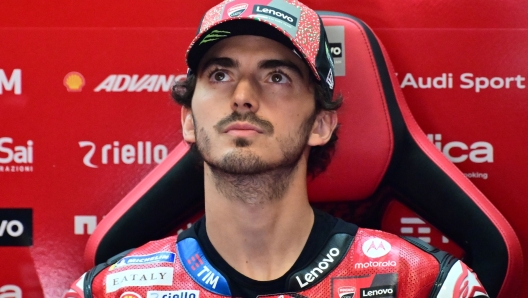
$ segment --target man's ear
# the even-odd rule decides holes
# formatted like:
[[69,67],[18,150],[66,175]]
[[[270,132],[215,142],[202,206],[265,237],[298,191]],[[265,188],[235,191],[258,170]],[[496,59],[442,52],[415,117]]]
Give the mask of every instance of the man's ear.
[[330,140],[331,136],[337,125],[338,119],[336,111],[329,111],[323,110],[318,113],[315,119],[309,139],[307,145],[312,146],[321,146],[326,144]]
[[182,105],[181,113],[182,131],[183,135],[183,139],[188,143],[194,143],[196,142],[195,137],[195,130],[194,121],[191,109],[187,107],[183,106]]

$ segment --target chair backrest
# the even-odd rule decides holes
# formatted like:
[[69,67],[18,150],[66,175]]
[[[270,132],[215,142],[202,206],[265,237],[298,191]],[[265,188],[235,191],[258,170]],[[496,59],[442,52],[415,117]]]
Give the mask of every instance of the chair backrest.
[[[312,202],[348,202],[355,203],[369,200],[384,189],[390,189],[398,193],[401,202],[413,210],[460,246],[465,252],[465,261],[478,275],[491,297],[514,297],[522,282],[522,255],[519,241],[512,228],[501,214],[475,186],[429,141],[414,119],[405,101],[387,53],[374,33],[361,21],[351,16],[332,12],[319,12],[327,29],[330,42],[342,56],[336,55],[336,86],[346,100],[338,113],[340,125],[338,145],[332,162],[326,171],[309,183],[309,197]],[[182,142],[169,154],[167,158],[130,192],[100,223],[88,242],[85,255],[86,267],[91,267],[124,250],[139,246],[151,240],[162,238],[189,221],[193,216],[203,210],[203,170],[198,166],[196,153]]]

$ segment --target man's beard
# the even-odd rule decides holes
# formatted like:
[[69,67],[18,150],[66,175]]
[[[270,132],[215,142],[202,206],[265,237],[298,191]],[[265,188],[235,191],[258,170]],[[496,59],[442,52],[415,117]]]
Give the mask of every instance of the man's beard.
[[[216,189],[226,197],[254,204],[261,203],[282,198],[286,192],[307,144],[316,115],[314,111],[300,126],[297,134],[291,135],[283,139],[277,139],[283,157],[277,162],[264,162],[260,156],[244,148],[249,146],[253,143],[245,138],[235,138],[235,147],[240,148],[231,151],[218,160],[213,160],[210,155],[212,145],[209,137],[202,127],[197,133],[195,129],[196,144],[198,151],[211,170],[215,184]],[[263,130],[264,134],[272,135],[274,131],[273,125],[269,122],[259,118],[253,113],[242,114],[234,112],[220,121],[214,127],[218,134],[222,133],[225,127],[234,121],[244,121],[256,125]],[[198,126],[195,120],[196,128]]]

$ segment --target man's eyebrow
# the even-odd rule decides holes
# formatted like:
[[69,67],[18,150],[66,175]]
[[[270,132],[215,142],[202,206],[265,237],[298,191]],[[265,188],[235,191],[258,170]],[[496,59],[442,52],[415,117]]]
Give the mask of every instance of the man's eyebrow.
[[217,65],[221,67],[229,68],[234,67],[238,67],[238,61],[233,60],[233,59],[226,57],[212,57],[204,62],[200,70],[202,70],[206,69],[212,65]]
[[272,59],[270,60],[265,60],[260,62],[258,66],[259,68],[264,69],[269,69],[281,67],[285,67],[290,69],[299,74],[300,77],[304,79],[304,76],[300,68],[294,63],[288,60]]

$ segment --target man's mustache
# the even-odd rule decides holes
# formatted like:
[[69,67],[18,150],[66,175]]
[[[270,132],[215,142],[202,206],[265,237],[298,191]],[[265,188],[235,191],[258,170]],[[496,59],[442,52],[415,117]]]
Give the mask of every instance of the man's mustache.
[[274,130],[273,125],[269,121],[259,118],[255,113],[251,112],[246,113],[242,114],[236,111],[220,120],[214,127],[219,133],[222,133],[228,125],[234,122],[239,121],[247,122],[254,125],[259,127],[264,133],[269,134],[273,134]]

